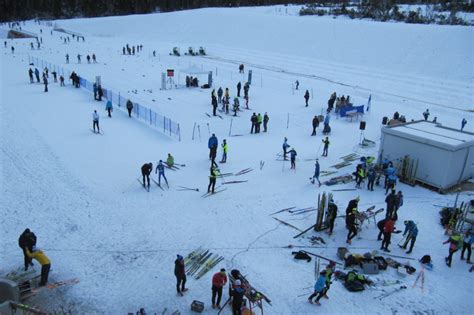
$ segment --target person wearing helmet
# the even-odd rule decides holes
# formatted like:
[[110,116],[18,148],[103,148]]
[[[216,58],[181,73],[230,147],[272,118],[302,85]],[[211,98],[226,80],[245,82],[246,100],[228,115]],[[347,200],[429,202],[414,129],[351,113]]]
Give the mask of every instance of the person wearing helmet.
[[242,285],[241,280],[238,279],[234,281],[232,295],[233,299],[232,300],[232,307],[233,315],[242,315],[242,311],[241,310],[244,296],[245,290]]
[[291,169],[295,169],[296,167],[295,161],[297,154],[297,153],[295,149],[296,148],[293,148],[288,152],[290,155]]
[[165,175],[164,166],[162,160],[160,160],[156,168],[155,173],[155,174],[158,173],[159,175],[158,182],[158,184],[161,188],[161,177],[163,177],[167,186],[169,187],[166,176]]
[[177,280],[176,289],[177,289],[177,293],[179,296],[183,296],[183,292],[187,291],[188,290],[185,286],[186,282],[186,278],[185,265],[183,256],[182,256],[178,254],[176,259],[175,262],[175,266],[174,273]]

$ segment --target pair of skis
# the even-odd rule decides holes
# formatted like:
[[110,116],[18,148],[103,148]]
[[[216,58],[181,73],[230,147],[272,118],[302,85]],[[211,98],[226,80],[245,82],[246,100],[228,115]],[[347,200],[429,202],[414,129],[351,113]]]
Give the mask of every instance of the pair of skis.
[[208,197],[212,195],[214,195],[221,192],[225,191],[228,188],[221,188],[223,189],[218,189],[213,192],[208,192],[202,195],[201,197],[204,198]]
[[236,176],[238,176],[246,174],[254,170],[252,169],[254,168],[247,168],[245,169],[244,169],[234,174]]
[[407,286],[405,285],[401,285],[401,286],[391,291],[380,295],[373,298],[381,300],[397,292],[399,292],[407,288]]
[[[156,180],[152,178],[152,180],[160,189],[164,191],[165,190]],[[169,189],[169,186],[167,182],[165,182],[168,189]]]
[[90,129],[91,132],[98,135],[104,135],[103,131],[99,131],[101,130],[97,131],[97,132],[92,129]]

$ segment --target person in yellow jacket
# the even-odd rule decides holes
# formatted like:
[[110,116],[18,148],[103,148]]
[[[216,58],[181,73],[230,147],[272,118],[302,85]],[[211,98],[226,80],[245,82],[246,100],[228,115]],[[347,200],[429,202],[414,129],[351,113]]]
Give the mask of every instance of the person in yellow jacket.
[[40,286],[44,286],[47,284],[49,272],[51,267],[51,262],[47,256],[46,256],[42,250],[38,249],[34,246],[32,252],[29,251],[29,249],[26,249],[26,254],[31,258],[36,260],[40,263],[42,267],[41,270],[41,279],[39,285]]
[[224,138],[222,146],[223,152],[222,161],[221,159],[220,163],[226,163],[228,149],[228,145],[225,139]]
[[168,156],[166,162],[166,163],[169,168],[172,168],[174,164],[174,157],[169,153],[168,152]]

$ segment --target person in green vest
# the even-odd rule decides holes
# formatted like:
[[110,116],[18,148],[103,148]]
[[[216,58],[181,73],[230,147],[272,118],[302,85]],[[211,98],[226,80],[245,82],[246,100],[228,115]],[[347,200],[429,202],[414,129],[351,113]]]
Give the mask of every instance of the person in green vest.
[[263,121],[263,117],[262,117],[261,113],[258,113],[257,118],[257,126],[256,130],[257,129],[256,133],[260,133],[261,125]]
[[222,161],[221,159],[220,163],[226,163],[227,158],[228,146],[228,145],[225,139],[224,138],[222,145],[221,145],[223,150]]
[[216,181],[216,179],[219,174],[219,170],[217,166],[218,165],[213,164],[210,169],[209,183],[208,188],[208,193],[214,193]]
[[166,162],[166,163],[169,168],[172,168],[174,164],[174,157],[169,153],[168,152],[168,156]]
[[452,257],[455,252],[459,250],[462,246],[462,237],[458,234],[454,234],[446,241],[442,243],[445,244],[449,243],[449,255],[446,257],[445,258],[446,263],[448,267],[451,267]]

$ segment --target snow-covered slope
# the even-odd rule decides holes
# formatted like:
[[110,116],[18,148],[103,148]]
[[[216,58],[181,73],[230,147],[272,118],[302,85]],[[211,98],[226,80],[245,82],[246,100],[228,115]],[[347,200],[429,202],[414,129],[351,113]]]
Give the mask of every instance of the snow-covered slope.
[[[144,307],[147,311],[161,313],[165,307],[186,314],[193,299],[204,301],[210,315],[210,278],[219,267],[237,268],[274,302],[264,307],[267,314],[358,313],[464,313],[473,306],[469,298],[470,281],[466,263],[456,254],[452,269],[443,265],[447,247],[441,244],[446,238],[439,223],[437,206],[452,203],[455,197],[439,195],[418,187],[398,186],[406,196],[397,226],[401,229],[406,218],[417,221],[420,231],[413,255],[414,259],[430,253],[435,262],[435,271],[425,272],[425,289],[413,288],[414,275],[402,280],[410,288],[380,303],[374,297],[391,288],[378,288],[350,294],[339,282],[334,283],[320,310],[306,302],[314,282],[314,264],[293,260],[287,245],[309,246],[309,239],[292,239],[297,231],[276,222],[269,214],[285,207],[314,207],[318,193],[329,192],[336,186],[318,188],[307,182],[313,171],[313,160],[321,154],[321,134],[310,138],[312,117],[322,112],[331,93],[349,94],[356,104],[365,104],[372,94],[372,111],[363,118],[367,121],[366,138],[379,140],[382,116],[391,116],[396,109],[408,119],[419,119],[426,108],[444,124],[458,129],[462,118],[468,118],[467,130],[473,131],[473,115],[465,111],[473,105],[472,28],[414,25],[279,15],[266,8],[207,9],[150,15],[57,21],[58,26],[86,35],[86,41],[63,44],[57,31],[50,35],[50,28],[29,23],[22,27],[43,37],[43,50],[30,50],[30,40],[10,40],[1,57],[1,230],[1,273],[20,267],[23,255],[17,246],[17,236],[28,226],[38,235],[38,244],[52,260],[51,281],[76,277],[82,281],[77,285],[41,293],[34,303],[52,311],[64,305],[75,313],[122,313]],[[103,85],[180,122],[182,142],[171,139],[135,120],[116,108],[111,119],[106,117],[103,103],[96,102],[88,92],[51,83],[49,93],[44,93],[42,84],[28,84],[28,55],[41,58],[91,80],[101,74]],[[232,120],[232,133],[243,136],[229,137],[230,116],[210,119],[210,90],[188,89],[159,90],[161,72],[172,67],[177,70],[193,66],[214,71],[214,87],[230,87],[232,99],[236,93],[235,84],[247,78],[236,69],[241,62],[254,72],[249,107]],[[207,190],[209,167],[207,141],[209,133],[216,133],[220,142],[225,138],[229,144],[228,164],[220,164],[222,172],[235,172],[250,167],[255,170],[245,175],[217,181],[219,186],[230,180],[245,180],[249,182],[224,185],[228,190],[208,198],[201,198],[199,193],[177,190],[179,185]],[[200,280],[188,279],[189,292],[183,297],[176,297],[173,264],[176,254],[185,255],[200,245],[224,256],[225,260]],[[332,116],[329,157],[320,159],[322,170],[329,170],[345,154],[377,155],[377,148],[361,149],[358,145],[360,134],[357,123]],[[184,168],[166,173],[171,189],[162,191],[154,184],[148,194],[137,182],[142,163],[164,160],[170,151]],[[360,194],[362,211],[372,205],[383,208],[385,196],[379,186],[374,193],[364,190],[333,192],[342,215],[349,200]],[[337,220],[334,235],[307,233],[324,237],[328,245],[310,250],[336,260],[336,247],[345,246],[346,227],[342,218]],[[349,247],[360,254],[379,248],[376,227],[371,223]],[[298,152],[297,170],[290,170],[288,163],[276,160],[284,136]],[[253,112],[270,113],[269,133],[250,135],[250,117]],[[209,57],[174,57],[167,55],[173,46],[180,46],[183,53],[189,46],[206,46]],[[277,216],[304,230],[315,222],[314,211],[303,215],[281,214]],[[92,110],[99,110],[104,136],[90,133]],[[125,44],[143,44],[145,50],[134,56],[120,55]],[[393,268],[373,278],[392,280],[398,278]],[[99,64],[86,64],[84,55],[96,53]],[[313,95],[308,108],[304,107],[303,93],[307,88]],[[393,236],[392,254],[405,255],[396,245],[400,236]],[[200,125],[200,134],[191,139],[194,124]],[[295,80],[300,80],[300,91],[291,89]],[[184,74],[177,74],[176,83],[184,84]],[[76,64],[76,54],[83,54],[82,64]],[[351,173],[353,168],[340,169],[339,174]],[[65,65],[66,52],[72,61]],[[354,188],[352,183],[337,188]],[[10,50],[10,44],[16,47],[14,56]],[[419,270],[416,260],[410,262]]]

